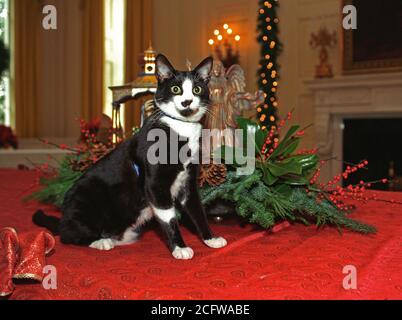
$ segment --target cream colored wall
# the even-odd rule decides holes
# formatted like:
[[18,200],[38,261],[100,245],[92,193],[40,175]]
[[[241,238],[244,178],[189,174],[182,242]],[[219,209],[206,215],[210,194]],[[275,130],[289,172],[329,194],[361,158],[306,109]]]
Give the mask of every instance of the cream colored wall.
[[[242,37],[241,46],[241,63],[246,72],[248,90],[256,90],[256,73],[260,52],[260,47],[256,40],[256,24],[258,5],[258,0],[154,0],[154,43],[157,50],[168,55],[176,66],[184,68],[187,57],[194,63],[211,52],[207,42],[215,27],[225,22],[231,23],[240,28],[240,33]],[[327,26],[330,31],[337,30],[340,41],[340,12],[341,0],[279,0],[281,5],[278,14],[280,21],[280,38],[284,45],[284,50],[280,58],[281,70],[281,76],[279,93],[280,105],[280,115],[284,114],[295,107],[294,120],[304,126],[311,124],[313,120],[312,96],[303,81],[313,77],[318,59],[318,51],[311,49],[309,44],[311,33],[317,31],[320,26]],[[341,50],[339,45],[330,52],[330,60],[334,67],[334,74],[339,75],[341,68]],[[314,147],[314,127],[307,131],[304,147]]]
[[241,37],[240,46],[241,60],[241,64],[248,74],[247,85],[250,90],[256,89],[256,73],[255,62],[259,60],[259,46],[255,39],[257,35],[256,26],[256,14],[258,7],[258,1],[242,0],[154,0],[154,45],[157,51],[166,54],[177,68],[185,69],[185,63],[187,58],[195,65],[212,52],[207,42],[216,27],[222,26],[225,22],[231,25],[236,33],[238,29]]
[[[211,52],[207,42],[214,28],[226,22],[232,25],[242,36],[240,47],[241,63],[246,72],[248,90],[256,90],[256,73],[260,49],[256,39],[256,24],[258,0],[154,0],[154,45],[158,51],[166,54],[178,68],[185,68],[185,62],[187,58],[195,64]],[[80,61],[81,48],[80,15],[80,0],[50,0],[48,4],[55,4],[58,9],[58,31],[43,31],[44,59],[44,80],[42,92],[40,135],[44,137],[76,137],[78,130],[77,120],[81,104]],[[309,47],[310,33],[317,31],[320,26],[326,26],[331,30],[338,30],[339,44],[341,39],[340,26],[340,0],[280,0],[281,6],[279,12],[281,34],[280,37],[284,45],[284,50],[280,58],[281,67],[279,96],[280,100],[280,113],[285,114],[288,110],[295,108],[295,121],[308,126],[313,120],[312,96],[303,81],[314,76],[314,69],[318,59],[318,52]],[[341,73],[341,50],[339,46],[330,51],[330,59],[336,75]],[[307,133],[305,146],[314,146],[312,127]]]

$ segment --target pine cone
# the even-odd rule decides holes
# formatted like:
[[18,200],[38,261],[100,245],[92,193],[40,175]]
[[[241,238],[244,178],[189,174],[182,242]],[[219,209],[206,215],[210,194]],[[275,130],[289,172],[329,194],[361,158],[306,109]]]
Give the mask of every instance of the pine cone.
[[218,186],[224,183],[226,179],[227,173],[227,169],[225,165],[221,164],[215,164],[211,163],[213,164],[203,165],[201,166],[199,180],[199,184],[201,187],[206,183],[211,186]]

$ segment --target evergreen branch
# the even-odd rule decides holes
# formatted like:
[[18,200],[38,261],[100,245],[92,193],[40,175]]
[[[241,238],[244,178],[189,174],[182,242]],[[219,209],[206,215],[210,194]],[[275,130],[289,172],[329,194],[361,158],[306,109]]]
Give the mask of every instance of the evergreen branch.
[[308,194],[304,188],[296,187],[291,188],[291,193],[289,197],[280,194],[273,187],[269,187],[261,181],[262,174],[260,170],[256,170],[252,175],[239,177],[233,171],[229,172],[225,183],[217,187],[205,187],[201,189],[201,193],[204,204],[209,204],[216,200],[221,199],[228,200],[234,203],[238,215],[265,228],[270,228],[274,226],[276,222],[284,220],[289,220],[294,222],[298,221],[306,225],[310,224],[308,217],[314,220],[318,228],[327,225],[332,225],[338,227],[338,229],[343,228],[365,234],[377,232],[375,228],[355,220],[348,218],[345,213],[334,206],[332,202],[328,200],[317,202],[313,191]]

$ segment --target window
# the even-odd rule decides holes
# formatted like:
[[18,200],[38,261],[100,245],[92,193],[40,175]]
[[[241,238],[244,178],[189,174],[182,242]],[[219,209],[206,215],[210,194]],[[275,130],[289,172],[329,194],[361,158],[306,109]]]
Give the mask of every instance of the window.
[[[10,74],[8,70],[3,75],[0,80],[0,124],[10,125],[11,121],[10,111]],[[10,36],[9,13],[9,0],[0,0],[0,39],[5,45],[8,49],[10,46]]]
[[[105,0],[105,66],[104,71],[105,91],[105,100],[104,113],[111,117],[112,115],[112,94],[108,87],[124,84],[124,65],[125,21],[125,0]],[[124,115],[122,109],[122,114],[121,116],[123,124],[124,122]]]

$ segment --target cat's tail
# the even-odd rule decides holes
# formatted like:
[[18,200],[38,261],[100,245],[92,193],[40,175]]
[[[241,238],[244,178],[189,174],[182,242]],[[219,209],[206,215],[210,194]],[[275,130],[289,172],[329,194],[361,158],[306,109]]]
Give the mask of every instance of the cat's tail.
[[41,227],[45,227],[47,229],[54,235],[59,235],[59,230],[60,218],[59,218],[52,216],[46,215],[42,210],[38,210],[33,214],[32,219],[33,223]]

